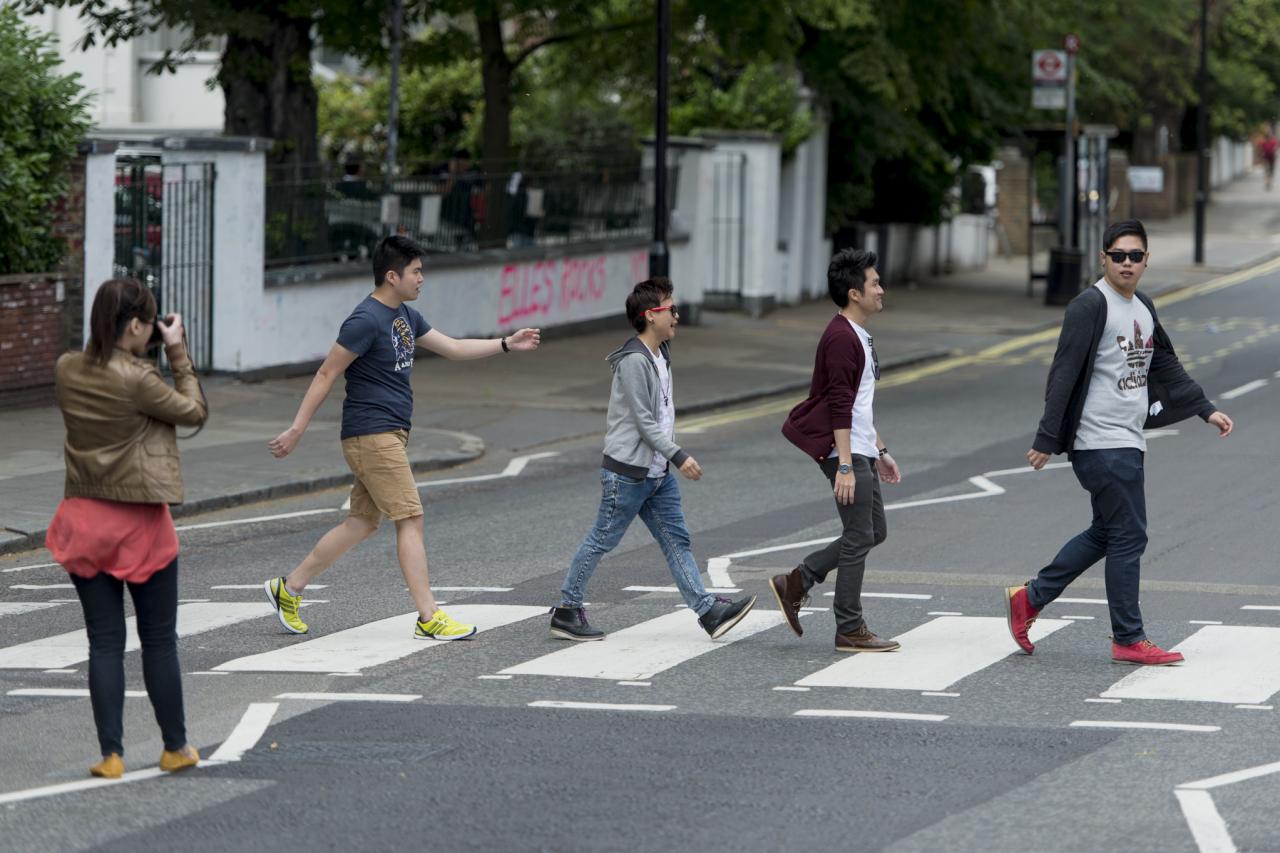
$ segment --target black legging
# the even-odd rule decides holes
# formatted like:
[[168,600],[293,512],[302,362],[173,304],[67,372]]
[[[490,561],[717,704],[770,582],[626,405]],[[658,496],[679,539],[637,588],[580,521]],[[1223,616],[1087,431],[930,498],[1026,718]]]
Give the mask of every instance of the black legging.
[[[137,618],[137,631],[141,644],[144,681],[167,750],[178,750],[187,743],[176,631],[178,572],[177,558],[142,584],[128,583]],[[90,649],[89,680],[92,707],[102,754],[123,754],[123,709],[125,694],[124,652],[126,643],[126,624],[123,601],[125,583],[101,572],[90,580],[72,576],[83,609]]]

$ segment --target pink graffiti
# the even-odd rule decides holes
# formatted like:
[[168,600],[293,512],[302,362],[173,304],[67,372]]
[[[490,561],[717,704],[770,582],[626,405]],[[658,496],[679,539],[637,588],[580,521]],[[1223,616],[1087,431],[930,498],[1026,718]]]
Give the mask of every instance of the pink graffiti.
[[[600,302],[607,294],[609,279],[606,255],[587,258],[570,258],[504,265],[501,274],[497,324],[503,326],[568,313],[575,305]],[[647,253],[637,252],[627,256],[632,282],[643,280],[647,275]]]

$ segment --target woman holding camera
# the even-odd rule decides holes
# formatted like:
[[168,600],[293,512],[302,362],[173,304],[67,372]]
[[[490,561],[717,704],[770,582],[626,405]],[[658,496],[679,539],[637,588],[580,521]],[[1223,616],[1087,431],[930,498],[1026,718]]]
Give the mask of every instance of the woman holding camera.
[[[46,534],[48,549],[71,576],[83,609],[90,649],[88,687],[103,760],[89,770],[94,777],[119,778],[124,772],[123,754],[124,658],[126,635],[123,594],[127,586],[134,604],[145,685],[163,737],[162,770],[176,771],[197,765],[200,756],[187,740],[177,647],[178,541],[168,505],[184,500],[175,426],[199,426],[207,419],[207,406],[185,347],[182,320],[176,313],[161,321],[153,293],[135,279],[111,279],[99,288],[91,309],[89,342],[84,351],[64,354],[56,364],[56,396],[65,422],[66,493]],[[153,343],[163,343],[176,387],[168,385],[146,353]]]

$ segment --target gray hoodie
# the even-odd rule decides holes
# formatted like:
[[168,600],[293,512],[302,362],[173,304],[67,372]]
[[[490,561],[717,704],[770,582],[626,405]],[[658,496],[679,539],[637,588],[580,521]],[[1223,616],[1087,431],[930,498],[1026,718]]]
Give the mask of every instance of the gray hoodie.
[[[606,356],[613,373],[602,467],[634,479],[643,479],[648,475],[654,452],[658,452],[678,467],[689,457],[658,425],[662,393],[658,371],[652,352],[636,337],[631,337],[623,346]],[[659,348],[669,372],[671,368],[670,349],[664,342]]]

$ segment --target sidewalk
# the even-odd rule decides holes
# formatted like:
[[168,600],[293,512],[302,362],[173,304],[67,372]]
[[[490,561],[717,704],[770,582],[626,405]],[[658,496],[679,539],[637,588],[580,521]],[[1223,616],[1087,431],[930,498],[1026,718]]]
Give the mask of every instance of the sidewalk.
[[[299,448],[285,460],[272,460],[264,445],[291,421],[310,376],[248,384],[220,376],[204,380],[213,418],[199,437],[181,443],[187,502],[173,511],[182,515],[344,484],[351,478],[337,446],[340,400],[336,394],[322,407]],[[907,286],[886,281],[885,311],[874,328],[883,370],[982,349],[1015,336],[1054,327],[1060,322],[1063,308],[1043,306],[1043,284],[1037,284],[1033,298],[1026,297],[1026,258],[993,258],[987,269]],[[781,309],[759,320],[732,313],[706,312],[701,325],[681,327],[674,345],[681,415],[808,387],[815,339],[834,311],[826,299]],[[554,417],[555,411],[604,412],[611,378],[603,360],[628,334],[622,325],[613,331],[549,340],[535,356],[440,364],[422,357],[413,376],[419,419],[447,422],[448,407],[512,406]],[[1148,224],[1153,258],[1142,289],[1153,295],[1194,284],[1280,255],[1280,193],[1265,194],[1258,174],[1216,193],[1208,214],[1207,263],[1202,269],[1191,265],[1192,225],[1190,215]],[[6,451],[0,462],[0,555],[38,547],[63,491],[62,422],[56,407],[0,411],[0,428]],[[410,456],[417,470],[437,469],[479,458],[485,446],[476,436],[421,425],[415,427]]]

